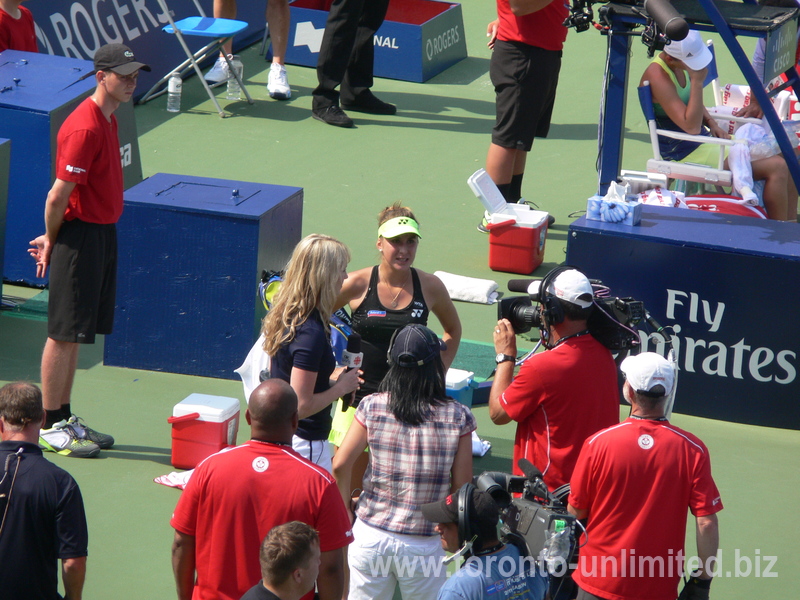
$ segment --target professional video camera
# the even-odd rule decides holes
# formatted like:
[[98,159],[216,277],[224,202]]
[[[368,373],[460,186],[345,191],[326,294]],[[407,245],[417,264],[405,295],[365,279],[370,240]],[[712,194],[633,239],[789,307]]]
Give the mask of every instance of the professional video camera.
[[[589,332],[603,345],[610,350],[629,350],[639,346],[640,342],[638,333],[633,327],[648,317],[642,302],[629,297],[625,298],[602,296],[597,294],[607,293],[609,289],[596,280],[591,280],[594,292],[593,300],[595,308],[588,321]],[[509,320],[516,334],[526,333],[534,327],[542,328],[541,310],[538,304],[545,301],[540,290],[549,287],[548,280],[552,281],[554,270],[542,280],[509,280],[508,290],[519,292],[523,291],[528,292],[528,296],[509,297],[501,299],[498,305],[498,318]]]
[[[578,525],[577,519],[566,511],[566,501],[569,491],[568,483],[551,494],[544,482],[540,471],[528,459],[521,458],[518,463],[525,476],[519,476],[493,471],[483,473],[474,480],[476,487],[490,494],[500,509],[502,541],[516,545],[526,555],[543,560],[550,572],[559,575],[565,574],[574,554],[578,537],[576,529]],[[519,493],[522,497],[512,498],[512,493]]]
[[[569,15],[565,21],[564,26],[573,28],[578,32],[586,31],[593,25],[602,32],[606,33],[610,27],[614,9],[614,4],[642,7],[633,9],[646,20],[645,27],[641,34],[642,41],[648,48],[648,54],[651,58],[656,50],[661,50],[672,40],[683,40],[689,32],[689,26],[685,20],[675,9],[669,0],[621,0],[611,3],[606,0],[573,0]],[[599,24],[594,22],[593,4],[604,4],[598,11]]]

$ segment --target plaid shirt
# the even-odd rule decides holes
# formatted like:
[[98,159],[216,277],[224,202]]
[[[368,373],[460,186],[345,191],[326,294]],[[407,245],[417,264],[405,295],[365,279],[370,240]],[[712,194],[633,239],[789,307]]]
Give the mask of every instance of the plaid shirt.
[[455,401],[433,407],[429,417],[422,425],[412,426],[399,422],[388,408],[388,394],[382,393],[368,396],[361,401],[354,418],[367,429],[370,457],[369,466],[364,477],[364,489],[358,501],[356,512],[358,518],[373,527],[401,534],[427,536],[434,535],[434,525],[423,517],[419,507],[423,504],[444,499],[450,493],[450,473],[460,438],[477,429],[476,421],[469,409]]

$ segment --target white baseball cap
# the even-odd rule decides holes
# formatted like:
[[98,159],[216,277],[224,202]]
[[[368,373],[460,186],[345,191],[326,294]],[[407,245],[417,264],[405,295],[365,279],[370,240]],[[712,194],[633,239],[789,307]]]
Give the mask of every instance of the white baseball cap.
[[712,54],[703,40],[699,32],[695,30],[691,30],[684,40],[673,40],[663,48],[665,53],[683,62],[689,68],[696,71],[703,69],[710,63],[713,58]]
[[[636,355],[627,357],[621,362],[620,369],[625,375],[628,382],[635,391],[641,393],[648,393],[657,392],[661,395],[669,395],[673,390],[675,378],[675,368],[673,364],[657,353],[646,352]],[[660,394],[660,390],[656,390],[657,386],[663,387],[664,393]]]
[[568,269],[558,274],[548,288],[547,292],[552,295],[562,300],[581,307],[582,308],[587,308],[592,305],[593,299],[593,290],[589,279],[579,271],[574,269]]

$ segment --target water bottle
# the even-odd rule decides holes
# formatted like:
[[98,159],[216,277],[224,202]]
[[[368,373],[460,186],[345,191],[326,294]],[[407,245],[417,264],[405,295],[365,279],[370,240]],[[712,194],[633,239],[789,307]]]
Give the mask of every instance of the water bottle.
[[176,113],[180,112],[180,108],[182,88],[182,80],[180,74],[174,71],[170,76],[168,82],[168,90],[167,111]]
[[554,531],[546,531],[546,542],[542,552],[549,574],[562,575],[566,573],[569,562],[570,554],[570,537],[571,531],[564,520],[559,519],[554,522],[555,526]]
[[[232,100],[239,100],[241,96],[241,90],[238,82],[235,76],[232,73],[230,77],[227,81],[227,99]],[[229,56],[231,63],[232,70],[238,75],[240,79],[243,77],[243,64],[237,54],[232,56]]]

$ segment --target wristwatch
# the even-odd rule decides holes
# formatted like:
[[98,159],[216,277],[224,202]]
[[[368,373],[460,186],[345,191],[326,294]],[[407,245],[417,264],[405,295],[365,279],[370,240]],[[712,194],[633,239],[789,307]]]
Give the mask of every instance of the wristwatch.
[[514,356],[501,353],[498,353],[495,358],[495,361],[498,365],[504,362],[511,361],[509,362],[514,362],[516,361],[516,357]]

